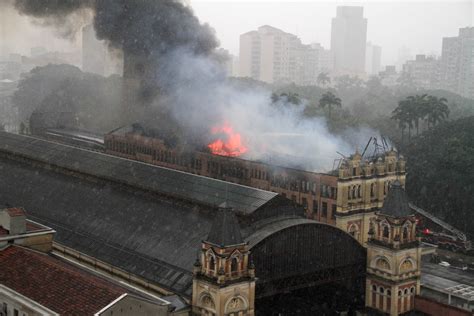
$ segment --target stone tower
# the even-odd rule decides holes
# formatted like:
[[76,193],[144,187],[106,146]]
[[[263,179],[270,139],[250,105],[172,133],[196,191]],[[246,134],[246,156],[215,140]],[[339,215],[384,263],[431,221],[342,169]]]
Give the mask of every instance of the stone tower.
[[255,271],[249,259],[249,246],[242,239],[238,222],[232,209],[222,208],[217,213],[210,232],[206,240],[202,242],[200,256],[194,266],[194,272],[192,301],[193,315],[209,315],[218,316],[222,315],[239,316],[249,316],[254,315],[255,285]]
[[376,218],[370,222],[369,237],[367,247],[366,307],[391,315],[398,315],[414,309],[414,298],[420,291],[420,272],[421,248],[416,236],[416,219],[412,210],[409,206],[406,192],[399,181],[395,181],[389,189],[388,194],[380,211],[376,212]]

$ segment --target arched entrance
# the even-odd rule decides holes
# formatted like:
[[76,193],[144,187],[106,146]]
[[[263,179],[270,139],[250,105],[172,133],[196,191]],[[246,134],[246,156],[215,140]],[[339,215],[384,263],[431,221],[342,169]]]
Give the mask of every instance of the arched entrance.
[[[284,221],[279,221],[266,226],[247,238],[251,248],[252,256],[256,269],[257,282],[256,297],[258,301],[256,308],[267,314],[273,310],[284,315],[291,315],[291,311],[299,310],[299,314],[319,312],[323,309],[331,311],[338,309],[348,310],[350,306],[360,305],[364,303],[366,259],[366,250],[350,235],[336,227],[306,219],[289,219]],[[287,313],[285,307],[289,308]]]

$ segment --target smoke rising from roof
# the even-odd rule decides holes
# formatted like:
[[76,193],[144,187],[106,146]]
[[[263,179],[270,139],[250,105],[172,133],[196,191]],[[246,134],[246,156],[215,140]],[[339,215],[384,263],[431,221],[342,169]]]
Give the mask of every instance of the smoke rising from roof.
[[[90,9],[94,16],[94,26],[99,39],[107,40],[113,47],[122,49],[127,53],[143,54],[157,56],[177,47],[186,48],[190,51],[197,54],[206,54],[211,52],[217,47],[218,42],[211,27],[207,25],[202,25],[189,7],[176,0],[136,0],[132,1],[126,0],[15,0],[15,8],[21,13],[36,18],[42,19],[48,23],[58,27],[71,26],[70,16]],[[75,31],[79,31],[79,27]]]
[[[336,151],[347,153],[352,152],[354,144],[361,146],[374,133],[370,131],[356,131],[346,133],[351,137],[344,138],[330,134],[323,118],[307,119],[302,116],[303,106],[280,103],[271,104],[270,91],[253,87],[240,86],[227,79],[222,66],[215,57],[214,50],[219,44],[210,26],[201,24],[190,8],[177,1],[167,0],[16,0],[15,7],[22,13],[36,18],[52,20],[56,26],[64,25],[70,16],[85,11],[93,11],[94,25],[98,38],[106,40],[113,47],[123,49],[125,55],[145,56],[150,75],[145,78],[143,84],[161,91],[160,97],[150,102],[151,106],[146,108],[134,106],[134,115],[147,125],[161,128],[165,125],[179,125],[185,141],[192,139],[208,145],[211,128],[228,122],[236,132],[241,134],[248,149],[248,158],[270,161],[274,152],[288,158],[276,163],[313,170],[330,170]],[[160,125],[159,121],[163,122],[169,114],[169,120]]]

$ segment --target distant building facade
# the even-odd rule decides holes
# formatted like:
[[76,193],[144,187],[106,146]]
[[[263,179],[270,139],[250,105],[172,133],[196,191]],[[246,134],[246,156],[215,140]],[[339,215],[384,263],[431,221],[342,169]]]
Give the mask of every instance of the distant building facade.
[[378,75],[378,74],[381,70],[381,59],[382,49],[381,47],[376,45],[372,45],[372,43],[368,42],[366,46],[366,53],[365,70],[368,76],[369,75]]
[[459,29],[459,35],[456,37],[449,37],[443,38],[442,51],[440,66],[439,87],[446,90],[457,93],[465,97],[472,98],[474,99],[474,27],[468,27]]
[[331,50],[333,55],[334,69],[335,73],[341,75],[363,75],[365,72],[365,68],[367,33],[367,19],[363,17],[363,7],[349,6],[339,6],[337,9],[337,16],[332,19],[331,42]]
[[434,88],[438,85],[439,67],[439,62],[435,57],[423,55],[416,55],[415,60],[410,60],[406,62],[403,66],[403,72],[407,74],[411,80],[413,85],[418,88],[426,89],[430,89]]
[[248,32],[240,36],[240,54],[239,58],[240,70],[239,75],[270,83],[293,83],[301,85],[307,85],[316,84],[317,75],[328,68],[328,53],[320,44],[304,45],[297,36],[267,25],[261,27],[256,31]]

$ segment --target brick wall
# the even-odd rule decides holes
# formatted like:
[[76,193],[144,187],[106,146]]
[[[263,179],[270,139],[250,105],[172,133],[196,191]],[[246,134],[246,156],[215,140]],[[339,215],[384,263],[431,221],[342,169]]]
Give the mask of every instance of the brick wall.
[[429,315],[436,316],[472,316],[471,312],[452,306],[441,303],[425,297],[419,296],[415,296],[415,310],[422,312]]

